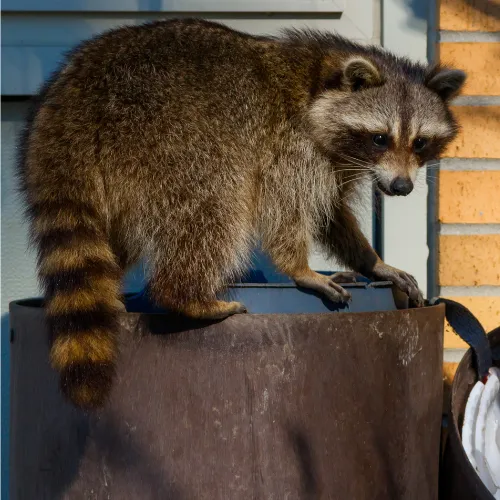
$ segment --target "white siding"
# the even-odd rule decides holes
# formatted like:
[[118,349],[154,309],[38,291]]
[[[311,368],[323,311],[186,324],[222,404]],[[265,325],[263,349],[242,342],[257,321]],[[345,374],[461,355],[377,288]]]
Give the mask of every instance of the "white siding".
[[1,260],[2,264],[1,283],[1,308],[2,314],[8,311],[8,305],[11,300],[39,295],[35,277],[34,255],[27,251],[27,237],[26,226],[22,224],[22,210],[20,201],[16,191],[16,182],[14,173],[15,163],[15,147],[18,135],[22,127],[26,105],[18,103],[2,103],[1,140],[2,145],[1,156],[1,216],[2,220],[1,239]]
[[[427,227],[428,221],[427,214],[428,190],[425,167],[418,174],[414,191],[407,198],[395,197],[385,197],[383,214],[384,260],[389,264],[413,274],[417,280],[422,291],[426,295],[428,283],[427,271],[429,251],[427,240]],[[399,0],[383,0],[383,13],[382,26],[384,47],[398,54],[425,62],[427,58],[427,9],[431,9],[426,2],[415,3],[414,10]]]

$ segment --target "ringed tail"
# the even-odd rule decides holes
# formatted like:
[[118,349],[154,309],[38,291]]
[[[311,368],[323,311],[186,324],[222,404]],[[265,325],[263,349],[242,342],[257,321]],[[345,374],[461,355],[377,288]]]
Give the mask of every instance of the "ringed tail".
[[32,239],[38,251],[38,274],[45,293],[45,312],[52,338],[50,357],[52,366],[60,373],[60,386],[65,396],[77,406],[87,409],[102,407],[109,395],[114,376],[117,353],[117,314],[123,307],[120,301],[120,286],[121,272],[108,240],[103,219],[96,210],[85,202],[66,199],[51,199],[32,204],[29,210],[31,221]]

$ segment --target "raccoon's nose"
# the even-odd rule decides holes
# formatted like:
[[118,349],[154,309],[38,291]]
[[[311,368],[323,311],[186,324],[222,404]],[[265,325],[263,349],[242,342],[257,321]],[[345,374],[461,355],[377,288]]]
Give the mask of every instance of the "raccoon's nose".
[[392,182],[390,186],[390,190],[392,194],[399,196],[405,196],[409,194],[413,189],[413,183],[409,178],[397,177]]

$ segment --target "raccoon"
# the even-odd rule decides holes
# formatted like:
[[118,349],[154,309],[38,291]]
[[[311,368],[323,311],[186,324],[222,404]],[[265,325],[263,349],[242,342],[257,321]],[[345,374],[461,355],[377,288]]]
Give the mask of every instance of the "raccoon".
[[20,145],[19,172],[30,224],[31,239],[38,252],[38,272],[45,296],[46,317],[52,334],[51,363],[60,373],[62,391],[77,406],[92,409],[104,404],[111,388],[118,349],[117,318],[122,308],[120,282],[129,267],[144,257],[149,265],[149,290],[155,303],[193,318],[221,318],[246,311],[242,303],[218,301],[217,294],[246,270],[253,247],[259,243],[280,270],[301,286],[316,290],[333,301],[349,301],[350,295],[339,283],[353,279],[354,274],[319,275],[308,267],[308,254],[314,241],[352,270],[372,279],[391,281],[419,305],[423,297],[413,276],[384,264],[363,235],[353,214],[352,197],[362,177],[369,179],[387,196],[410,194],[418,169],[439,155],[457,133],[457,125],[447,105],[464,84],[465,74],[458,70],[413,63],[376,47],[361,46],[332,33],[290,30],[277,37],[255,37],[212,22],[194,19],[162,21],[110,31],[78,46],[42,90],[30,116]]

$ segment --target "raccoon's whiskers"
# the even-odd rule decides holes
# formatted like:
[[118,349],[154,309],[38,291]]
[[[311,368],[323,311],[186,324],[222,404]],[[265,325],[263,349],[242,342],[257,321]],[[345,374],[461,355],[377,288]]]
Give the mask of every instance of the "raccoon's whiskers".
[[[364,173],[361,175],[355,176],[355,175],[347,179],[343,182],[341,183],[339,187],[342,188],[348,185],[348,184],[352,184],[358,181],[360,181],[367,178]],[[344,197],[339,201],[343,201],[345,199],[345,195]]]
[[369,170],[369,168],[367,166],[363,165],[356,165],[351,163],[349,164],[336,164],[333,166],[338,167],[358,167],[349,169],[342,168],[339,170],[343,172],[346,171],[353,170],[357,171],[365,169],[365,170]]
[[369,162],[360,158],[350,155],[344,153],[338,152],[337,154],[342,157],[352,160],[354,160],[362,162],[369,163]]
[[363,167],[360,168],[344,169],[339,170],[339,173],[349,172],[353,172],[364,173],[372,171],[373,170]]
[[373,164],[369,161],[359,158],[348,155],[341,153],[336,153],[341,157],[342,157],[346,160],[352,162],[351,164],[362,166],[364,166],[367,168],[373,168]]
[[349,182],[352,182],[356,180],[366,178],[366,172],[362,172],[364,173],[352,174],[350,175],[345,177],[341,185],[343,185]]

